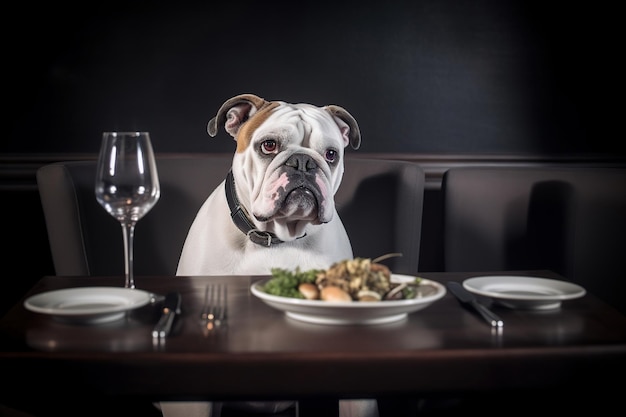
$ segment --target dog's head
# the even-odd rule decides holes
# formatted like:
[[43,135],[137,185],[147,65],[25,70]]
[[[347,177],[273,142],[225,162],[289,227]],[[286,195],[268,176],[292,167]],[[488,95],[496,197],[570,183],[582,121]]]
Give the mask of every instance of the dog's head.
[[355,149],[359,148],[361,140],[360,130],[356,121],[344,108],[334,105],[319,107],[308,104],[292,104],[279,101],[267,101],[255,95],[243,94],[227,100],[208,124],[208,134],[215,137],[221,125],[237,142],[233,166],[236,191],[241,204],[245,207],[258,230],[270,232],[285,242],[304,236],[308,224],[321,224],[329,222],[335,213],[334,196],[340,185],[344,168],[344,148],[350,145]]

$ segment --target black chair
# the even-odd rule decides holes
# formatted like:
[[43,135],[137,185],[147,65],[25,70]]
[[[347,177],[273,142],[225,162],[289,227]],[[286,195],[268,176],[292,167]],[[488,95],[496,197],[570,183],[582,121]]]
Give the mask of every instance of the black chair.
[[444,214],[444,263],[446,271],[485,271],[539,269],[550,269],[579,284],[625,312],[624,295],[626,291],[626,174],[626,168],[557,167],[522,167],[516,168],[480,167],[476,168],[454,168],[445,172],[443,182]]
[[[386,261],[395,273],[417,274],[420,242],[424,179],[424,173],[418,165],[408,162],[347,158],[343,182],[336,196],[337,207],[352,243],[355,256],[373,258],[390,252],[400,252],[404,256]],[[95,161],[76,161],[55,163],[39,168],[37,178],[56,275],[123,275],[123,249],[121,225],[97,203],[94,195]],[[136,275],[174,275],[185,238],[199,208],[212,191],[225,177],[231,165],[232,155],[158,156],[157,160],[161,187],[161,199],[136,226],[134,259]]]

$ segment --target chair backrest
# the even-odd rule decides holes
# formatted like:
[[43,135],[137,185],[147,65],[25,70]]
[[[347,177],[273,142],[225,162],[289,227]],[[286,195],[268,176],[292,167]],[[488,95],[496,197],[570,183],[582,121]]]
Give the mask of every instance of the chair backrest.
[[[396,273],[417,274],[420,239],[424,181],[424,173],[419,166],[406,162],[347,158],[343,182],[336,196],[337,207],[351,240],[355,256],[373,257],[392,252],[401,252],[404,256],[386,262]],[[94,195],[95,161],[57,162],[40,168],[36,174],[56,275],[122,275],[123,269],[122,226],[97,203]],[[225,177],[232,164],[232,155],[217,154],[194,157],[157,156],[161,193],[160,202],[136,225],[134,262],[136,275],[174,275],[185,238],[199,208],[212,191]]]
[[523,167],[515,168],[485,167],[481,168],[453,168],[445,173],[443,181],[444,221],[444,263],[446,271],[487,271],[529,269],[550,269],[579,284],[613,304],[623,303],[626,290],[626,168],[579,168]]

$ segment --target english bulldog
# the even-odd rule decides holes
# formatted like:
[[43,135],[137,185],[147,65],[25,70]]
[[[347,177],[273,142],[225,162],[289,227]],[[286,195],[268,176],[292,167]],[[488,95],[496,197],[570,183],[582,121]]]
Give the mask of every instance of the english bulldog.
[[[344,171],[344,150],[349,146],[357,150],[362,142],[359,126],[349,112],[337,105],[316,106],[308,104],[292,104],[281,101],[269,101],[252,94],[243,94],[227,99],[208,123],[208,134],[214,138],[222,126],[237,142],[231,169],[224,180],[208,197],[199,210],[187,235],[177,269],[177,275],[270,275],[272,268],[295,269],[326,269],[334,263],[354,257],[350,241],[335,206],[334,197],[341,183]],[[222,404],[165,402],[160,404],[164,417],[192,417],[219,416]],[[339,404],[341,416],[376,417],[378,413],[375,400],[341,400]],[[242,402],[223,405],[258,412],[280,412],[293,402]]]
[[177,269],[177,275],[269,275],[272,268],[299,269],[327,268],[335,262],[354,257],[352,249],[345,229],[335,207],[334,196],[340,185],[344,171],[344,150],[348,145],[357,150],[361,142],[361,134],[356,120],[344,108],[334,105],[319,107],[308,104],[292,104],[281,101],[268,101],[253,94],[242,94],[225,101],[208,124],[208,134],[214,138],[222,126],[237,142],[231,169],[224,180],[205,201],[196,216],[187,235]]

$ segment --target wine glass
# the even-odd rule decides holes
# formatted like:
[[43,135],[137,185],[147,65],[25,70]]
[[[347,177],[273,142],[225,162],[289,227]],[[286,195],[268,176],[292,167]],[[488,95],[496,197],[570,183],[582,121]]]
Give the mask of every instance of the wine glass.
[[157,202],[160,196],[160,186],[154,153],[148,132],[104,132],[98,159],[95,183],[95,194],[98,202],[104,209],[121,223],[123,234],[125,266],[125,288],[135,289],[133,262],[134,229],[136,224]]

